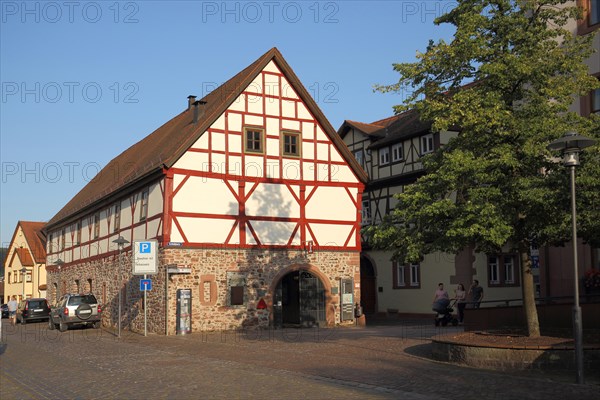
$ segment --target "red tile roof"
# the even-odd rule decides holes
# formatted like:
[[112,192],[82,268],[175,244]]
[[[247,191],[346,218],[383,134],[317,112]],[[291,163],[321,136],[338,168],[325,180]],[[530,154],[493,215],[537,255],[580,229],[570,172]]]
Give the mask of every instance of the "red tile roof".
[[18,257],[22,266],[34,266],[34,263],[29,251],[27,248],[17,248],[16,250],[15,248],[15,253]]
[[104,199],[155,175],[163,174],[165,169],[170,168],[185,152],[219,117],[254,79],[270,61],[274,61],[286,76],[296,92],[350,165],[359,180],[365,184],[367,176],[323,114],[317,105],[283,57],[277,48],[273,48],[225,83],[200,100],[206,104],[201,106],[202,113],[197,124],[193,124],[193,108],[188,108],[160,127],[148,136],[126,150],[109,162],[92,181],[91,181],[64,206],[47,224],[46,229],[50,229],[74,218],[81,213],[94,209]]
[[[11,246],[17,247],[17,252],[22,263],[28,262],[28,266],[33,265],[33,262],[42,264],[45,263],[46,255],[46,238],[43,232],[43,228],[47,224],[44,222],[22,221],[18,221],[17,225],[13,234],[11,241]],[[23,234],[31,253],[25,250],[25,243],[15,243],[17,233],[20,228],[23,232]]]

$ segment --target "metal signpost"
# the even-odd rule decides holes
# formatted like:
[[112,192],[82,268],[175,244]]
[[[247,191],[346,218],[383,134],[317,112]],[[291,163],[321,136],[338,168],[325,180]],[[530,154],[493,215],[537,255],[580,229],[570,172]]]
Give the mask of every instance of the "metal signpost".
[[133,275],[143,275],[143,279],[140,280],[140,289],[144,294],[144,336],[147,336],[147,291],[152,290],[152,280],[147,278],[147,275],[152,275],[157,273],[158,269],[158,242],[155,240],[147,240],[145,241],[134,241],[133,250]]

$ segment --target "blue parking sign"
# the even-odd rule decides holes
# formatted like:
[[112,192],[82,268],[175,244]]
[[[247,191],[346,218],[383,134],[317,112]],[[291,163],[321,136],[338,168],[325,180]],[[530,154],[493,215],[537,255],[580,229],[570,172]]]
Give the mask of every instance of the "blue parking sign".
[[139,245],[139,252],[142,253],[151,253],[151,242],[140,242]]

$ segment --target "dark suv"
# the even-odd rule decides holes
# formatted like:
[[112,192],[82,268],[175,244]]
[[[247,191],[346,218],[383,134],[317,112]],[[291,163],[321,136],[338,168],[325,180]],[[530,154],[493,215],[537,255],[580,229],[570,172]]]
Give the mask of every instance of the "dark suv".
[[92,325],[95,329],[100,328],[102,316],[101,312],[102,310],[95,296],[91,294],[65,294],[52,308],[49,319],[49,329],[54,329],[58,326],[59,330],[63,332],[67,330],[70,325]]
[[46,298],[30,298],[21,301],[18,306],[16,313],[16,318],[21,324],[25,324],[30,321],[37,320],[44,320],[48,319],[50,311]]

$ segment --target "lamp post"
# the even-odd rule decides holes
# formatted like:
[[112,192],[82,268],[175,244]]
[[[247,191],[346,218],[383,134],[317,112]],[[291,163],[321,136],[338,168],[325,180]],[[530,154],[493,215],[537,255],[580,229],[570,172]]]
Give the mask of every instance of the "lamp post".
[[26,267],[22,267],[19,271],[21,272],[22,284],[22,300],[26,299],[25,298],[25,275],[27,271],[27,269]]
[[576,212],[575,170],[575,168],[579,164],[579,153],[585,148],[595,144],[596,140],[579,135],[575,132],[567,132],[563,137],[550,143],[547,148],[552,151],[561,151],[563,154],[563,164],[569,168],[570,172],[571,205],[572,221],[573,262],[574,282],[574,292],[573,323],[575,347],[575,356],[577,379],[577,383],[584,384],[583,365],[583,353],[582,326],[581,311],[579,303],[579,295],[577,241]]
[[60,295],[60,277],[61,267],[64,263],[64,261],[59,258],[55,261],[55,265],[56,265],[58,269],[57,284],[57,290],[56,299],[57,303],[60,298],[59,293]]
[[121,236],[112,242],[118,245],[119,252],[118,275],[118,281],[119,285],[118,286],[118,337],[121,338],[121,302],[122,304],[121,295],[121,257],[122,251],[124,246],[130,242],[125,239]]

